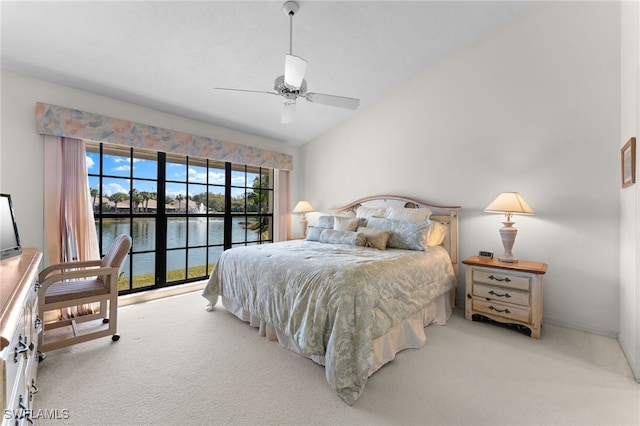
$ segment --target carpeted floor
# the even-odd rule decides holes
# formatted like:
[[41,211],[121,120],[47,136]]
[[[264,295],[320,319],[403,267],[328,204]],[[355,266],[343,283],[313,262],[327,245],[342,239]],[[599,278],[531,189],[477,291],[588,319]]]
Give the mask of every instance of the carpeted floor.
[[197,292],[120,308],[119,327],[121,338],[117,343],[105,338],[50,352],[39,367],[34,417],[36,425],[147,425],[302,424],[360,425],[385,424],[440,425],[640,425],[640,384],[636,383],[616,340],[609,338],[545,324],[540,341],[495,325],[466,321],[460,307],[446,326],[433,326],[428,329],[429,340],[423,349],[404,351],[370,378],[361,398],[350,408],[326,384],[323,367],[258,336],[257,331],[232,316],[218,305],[212,313],[205,310],[206,302]]

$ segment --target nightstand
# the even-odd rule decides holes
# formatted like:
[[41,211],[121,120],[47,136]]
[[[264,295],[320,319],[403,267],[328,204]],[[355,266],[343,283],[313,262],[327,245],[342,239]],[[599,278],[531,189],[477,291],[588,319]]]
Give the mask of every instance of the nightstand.
[[473,256],[461,261],[465,266],[466,275],[465,284],[465,316],[466,320],[472,320],[474,315],[478,314],[501,323],[522,325],[531,329],[531,338],[540,338],[543,312],[543,277],[547,269],[547,264],[536,262],[520,260],[516,263],[508,263],[495,259],[490,259]]

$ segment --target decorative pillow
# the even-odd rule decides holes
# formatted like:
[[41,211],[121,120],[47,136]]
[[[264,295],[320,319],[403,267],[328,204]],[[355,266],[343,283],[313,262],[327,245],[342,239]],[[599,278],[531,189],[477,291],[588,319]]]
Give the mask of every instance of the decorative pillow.
[[309,226],[307,229],[307,233],[306,240],[313,241],[319,241],[321,233],[326,229],[324,228],[323,228],[315,226]]
[[425,251],[428,247],[427,243],[430,229],[432,225],[431,221],[414,222],[377,218],[369,218],[367,226],[371,228],[386,230],[391,231],[391,235],[387,244],[388,247],[412,250],[418,250]]
[[333,229],[334,225],[334,216],[321,216],[318,218],[318,222],[317,226],[321,228],[329,229]]
[[430,247],[440,246],[443,242],[445,238],[447,231],[447,227],[443,224],[439,222],[435,221],[430,221],[432,222],[432,226],[428,236],[427,245]]
[[335,216],[333,223],[333,229],[341,231],[356,231],[359,225],[360,220],[357,218],[351,218],[347,217]]
[[359,233],[352,231],[348,231],[328,229],[324,229],[320,236],[320,243],[337,244],[345,244],[357,246],[365,246],[366,242],[366,238],[363,233]]
[[385,217],[386,213],[386,208],[373,208],[365,206],[359,206],[356,211],[356,217],[362,218],[379,217]]
[[357,232],[364,234],[366,238],[366,246],[372,247],[381,250],[386,250],[387,243],[391,235],[391,232],[387,230],[376,229],[367,227],[362,227],[362,226],[357,229]]
[[385,218],[393,220],[400,220],[414,222],[422,222],[428,220],[431,214],[431,210],[427,208],[416,208],[394,207],[390,207],[386,209],[386,213]]

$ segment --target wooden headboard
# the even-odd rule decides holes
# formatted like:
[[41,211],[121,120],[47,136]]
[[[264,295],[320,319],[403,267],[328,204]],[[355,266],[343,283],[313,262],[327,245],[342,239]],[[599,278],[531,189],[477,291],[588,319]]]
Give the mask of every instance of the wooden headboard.
[[333,213],[347,212],[351,211],[355,213],[358,207],[362,205],[379,208],[395,206],[399,206],[409,208],[429,208],[432,212],[430,219],[444,224],[447,228],[447,234],[442,244],[449,254],[451,258],[456,276],[458,277],[459,249],[458,222],[458,212],[462,209],[458,206],[441,206],[415,199],[402,196],[392,195],[378,195],[359,199],[341,207],[329,209]]

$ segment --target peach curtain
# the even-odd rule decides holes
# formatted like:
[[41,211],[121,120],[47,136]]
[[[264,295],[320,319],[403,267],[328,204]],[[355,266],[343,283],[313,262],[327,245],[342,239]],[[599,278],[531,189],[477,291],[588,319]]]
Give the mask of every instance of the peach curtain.
[[[49,263],[53,264],[100,259],[100,255],[91,202],[86,166],[86,154],[84,140],[45,135],[44,194],[45,217],[44,224]],[[84,306],[75,311],[63,313],[72,316],[91,313],[93,308],[89,306]]]
[[290,216],[289,212],[290,200],[289,172],[285,170],[274,170],[274,212],[273,219],[274,224],[273,241],[275,242],[287,240],[289,236],[290,222]]

